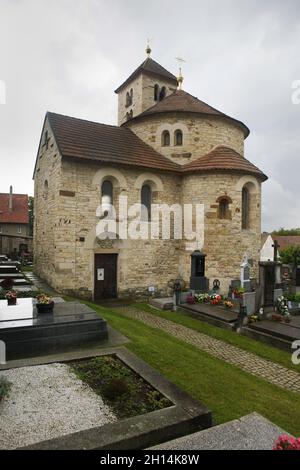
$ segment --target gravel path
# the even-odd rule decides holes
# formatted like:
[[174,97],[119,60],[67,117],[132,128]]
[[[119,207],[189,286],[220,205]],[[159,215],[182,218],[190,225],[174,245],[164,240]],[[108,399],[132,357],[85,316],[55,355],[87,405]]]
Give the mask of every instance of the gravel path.
[[116,416],[111,412],[108,406],[104,405],[102,398],[96,394],[73,373],[66,364],[55,363],[55,364],[27,367],[2,371],[1,375],[5,376],[13,385],[9,396],[0,403],[0,449],[12,449],[86,429],[103,425],[117,420]]
[[117,310],[124,315],[140,321],[149,326],[157,328],[173,336],[190,344],[214,357],[218,358],[243,370],[253,375],[261,378],[283,389],[295,392],[300,393],[300,374],[292,370],[262,358],[251,352],[246,351],[225,342],[171,321],[156,316],[133,307],[124,307]]

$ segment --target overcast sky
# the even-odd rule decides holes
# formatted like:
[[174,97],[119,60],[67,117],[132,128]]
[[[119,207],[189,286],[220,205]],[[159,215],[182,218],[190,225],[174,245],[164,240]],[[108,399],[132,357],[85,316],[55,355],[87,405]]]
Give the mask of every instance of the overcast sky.
[[6,104],[0,104],[0,192],[8,192],[11,183],[15,192],[33,194],[32,173],[44,116],[47,110],[115,125],[117,118],[117,97],[112,91],[145,59],[146,38],[152,38],[152,57],[173,73],[177,73],[176,56],[185,57],[184,74],[184,89],[218,109],[244,122],[252,132],[246,141],[245,156],[269,176],[269,181],[263,184],[263,229],[270,230],[283,226],[300,227],[300,106],[292,103],[292,83],[300,79],[300,0],[171,0],[0,0],[0,101],[1,97],[1,81],[6,83]]

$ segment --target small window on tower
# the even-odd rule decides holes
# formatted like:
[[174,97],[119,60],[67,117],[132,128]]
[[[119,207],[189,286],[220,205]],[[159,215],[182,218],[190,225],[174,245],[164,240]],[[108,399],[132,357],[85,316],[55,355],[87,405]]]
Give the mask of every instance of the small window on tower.
[[155,84],[154,89],[154,101],[158,101],[159,99],[159,85],[157,84]]
[[176,130],[175,133],[175,145],[178,146],[182,146],[183,144],[183,135],[181,130]]
[[165,98],[166,94],[166,87],[163,86],[160,91],[159,96],[159,101],[161,101]]
[[162,146],[167,147],[165,146],[170,146],[170,135],[169,131],[164,131],[162,134]]
[[44,141],[43,145],[45,146],[46,150],[48,149],[50,138],[48,136],[48,131],[45,131],[44,137]]

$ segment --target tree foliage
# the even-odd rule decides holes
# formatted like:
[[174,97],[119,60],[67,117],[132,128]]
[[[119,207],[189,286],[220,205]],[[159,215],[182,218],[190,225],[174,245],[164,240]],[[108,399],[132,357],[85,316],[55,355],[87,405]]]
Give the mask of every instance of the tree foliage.
[[281,228],[278,230],[276,230],[272,232],[272,235],[287,236],[300,236],[300,228],[296,228],[290,229]]
[[298,245],[296,246],[290,246],[284,249],[280,250],[280,261],[285,264],[295,264],[300,265],[300,246]]

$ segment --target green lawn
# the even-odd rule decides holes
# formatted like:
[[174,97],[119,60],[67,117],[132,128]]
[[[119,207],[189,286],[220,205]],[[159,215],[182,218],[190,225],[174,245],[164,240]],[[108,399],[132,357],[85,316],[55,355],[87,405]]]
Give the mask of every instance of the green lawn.
[[109,322],[111,326],[127,336],[130,340],[126,347],[157,369],[166,377],[211,409],[216,423],[223,423],[255,411],[261,414],[287,431],[295,435],[300,435],[300,394],[285,391],[245,372],[218,359],[214,358],[192,346],[169,335],[160,330],[149,327],[138,321],[125,317],[115,309],[108,309],[86,302]]
[[291,354],[268,345],[252,339],[245,336],[239,335],[235,332],[217,327],[179,312],[164,311],[152,307],[148,304],[144,303],[135,303],[135,307],[155,315],[172,321],[213,337],[250,352],[254,353],[259,356],[277,363],[283,366],[294,370],[300,373],[300,365],[294,365],[291,361]]

